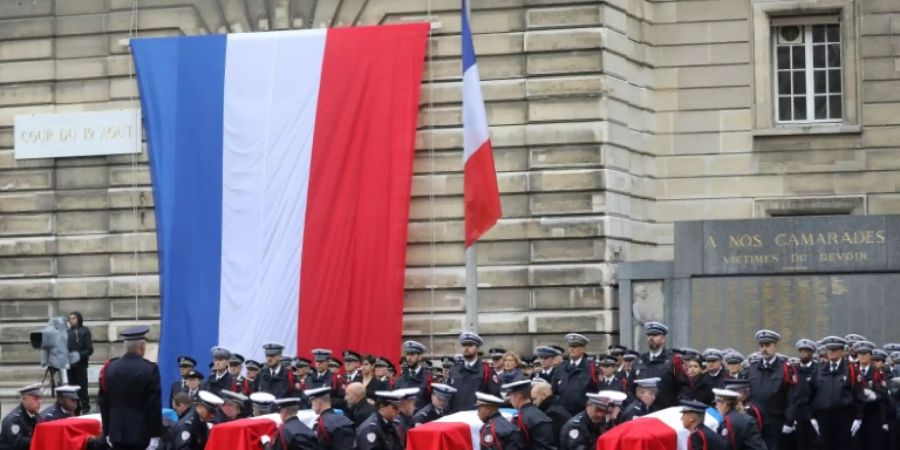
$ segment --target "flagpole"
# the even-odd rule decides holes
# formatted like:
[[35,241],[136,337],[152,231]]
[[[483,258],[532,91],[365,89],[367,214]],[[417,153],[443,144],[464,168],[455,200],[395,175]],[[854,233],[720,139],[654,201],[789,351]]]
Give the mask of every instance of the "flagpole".
[[466,291],[465,302],[466,324],[466,330],[476,333],[478,332],[478,309],[477,286],[477,267],[476,244],[474,243],[465,250],[466,273]]

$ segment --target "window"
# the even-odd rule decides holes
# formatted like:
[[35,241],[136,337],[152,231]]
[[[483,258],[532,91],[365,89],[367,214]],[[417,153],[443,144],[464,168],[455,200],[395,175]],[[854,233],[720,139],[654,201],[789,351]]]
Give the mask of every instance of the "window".
[[775,107],[775,115],[777,123],[840,122],[843,118],[843,106],[841,37],[840,26],[836,19],[821,18],[798,23],[779,23],[772,30]]

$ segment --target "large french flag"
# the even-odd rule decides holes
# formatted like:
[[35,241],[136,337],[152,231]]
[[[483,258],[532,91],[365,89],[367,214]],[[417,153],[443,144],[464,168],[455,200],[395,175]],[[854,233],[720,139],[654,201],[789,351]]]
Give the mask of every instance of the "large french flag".
[[161,291],[161,338],[159,355],[164,381],[177,379],[176,355],[194,355],[204,371],[215,344],[260,360],[264,342],[285,344],[285,355],[309,355],[310,348],[327,347],[338,353],[346,348],[395,358],[400,352],[407,229],[416,120],[428,24],[403,25],[204,36],[138,39],[132,42],[149,148],[157,227]]
[[467,0],[462,1],[462,31],[463,111],[462,109],[464,152],[464,194],[465,216],[465,247],[469,247],[493,226],[501,216],[501,207],[491,142],[472,37],[468,9]]

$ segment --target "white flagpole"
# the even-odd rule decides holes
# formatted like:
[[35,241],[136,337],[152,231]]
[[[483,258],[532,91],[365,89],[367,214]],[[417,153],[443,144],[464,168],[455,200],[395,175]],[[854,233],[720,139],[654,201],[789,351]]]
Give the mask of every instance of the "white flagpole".
[[465,301],[466,323],[466,331],[470,331],[476,333],[478,332],[478,313],[477,278],[477,267],[476,244],[474,243],[465,250],[466,272],[466,294]]

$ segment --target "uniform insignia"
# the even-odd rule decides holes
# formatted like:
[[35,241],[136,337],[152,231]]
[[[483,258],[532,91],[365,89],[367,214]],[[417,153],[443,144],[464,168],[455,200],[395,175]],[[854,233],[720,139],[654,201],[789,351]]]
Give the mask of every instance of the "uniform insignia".
[[578,429],[574,429],[573,427],[568,433],[570,438],[573,439],[573,440],[578,438],[580,433]]
[[493,436],[490,434],[486,434],[484,438],[485,443],[490,444],[491,444],[493,440]]
[[367,432],[366,438],[369,443],[374,443],[376,439],[376,434],[373,432],[369,432],[368,434]]
[[20,430],[20,426],[15,424],[11,426],[11,431],[14,435],[18,434]]
[[182,431],[180,437],[182,441],[185,441],[189,440],[190,436],[190,432],[188,431]]
[[207,422],[208,429],[212,429],[214,424],[210,422]]
[[499,383],[499,379],[497,375],[495,374],[494,373],[493,378],[494,383]]
[[723,436],[727,436],[728,434],[728,430],[727,428],[723,428],[721,435]]

